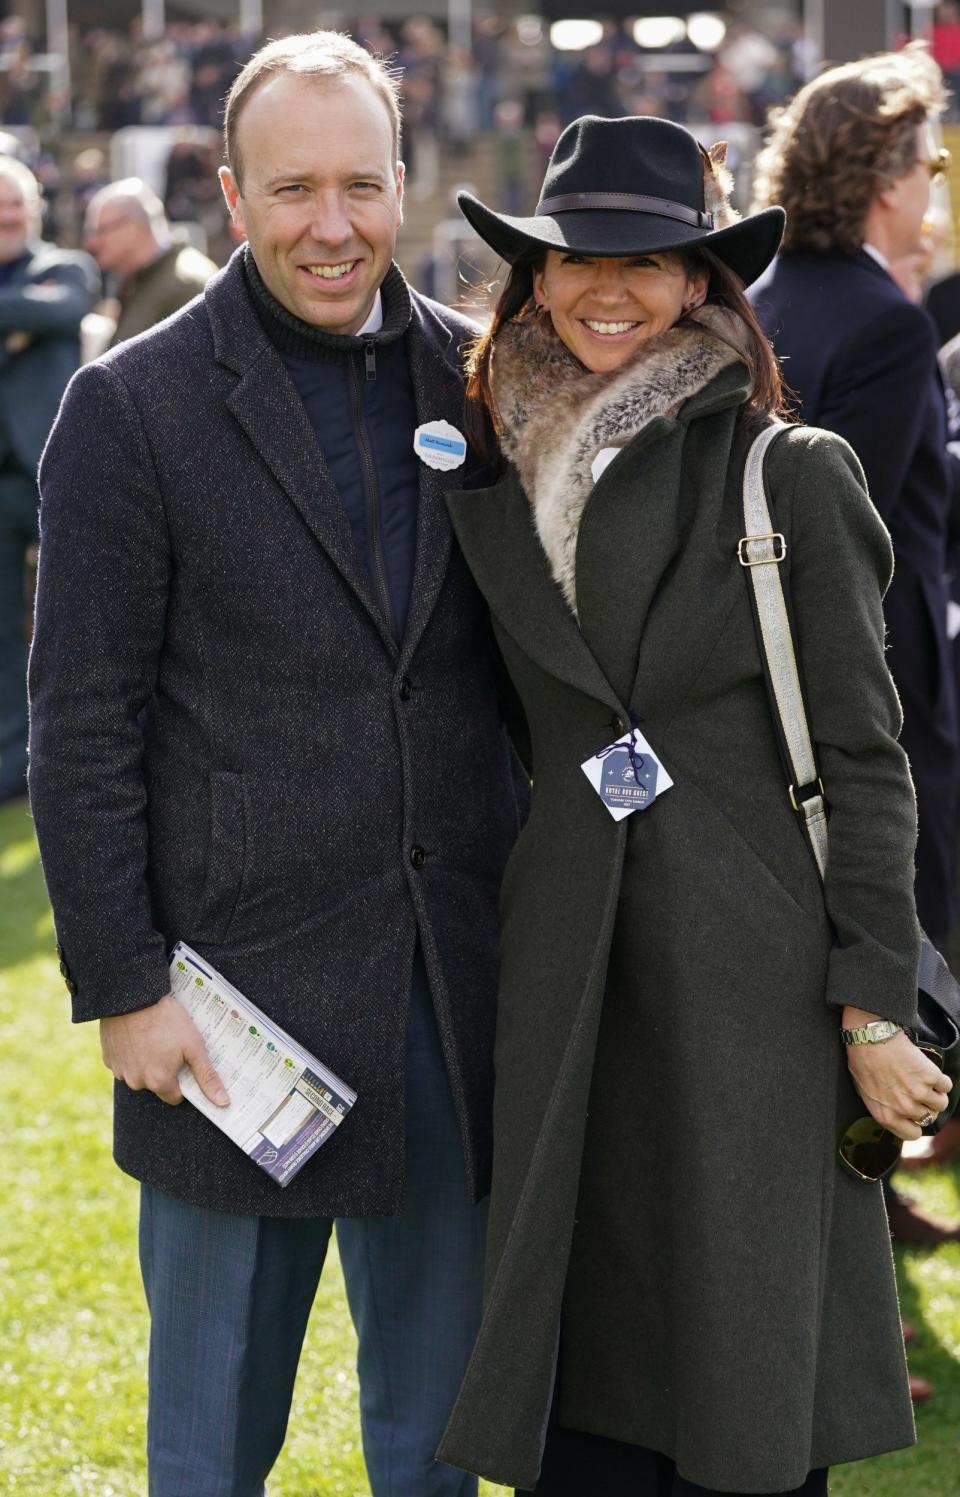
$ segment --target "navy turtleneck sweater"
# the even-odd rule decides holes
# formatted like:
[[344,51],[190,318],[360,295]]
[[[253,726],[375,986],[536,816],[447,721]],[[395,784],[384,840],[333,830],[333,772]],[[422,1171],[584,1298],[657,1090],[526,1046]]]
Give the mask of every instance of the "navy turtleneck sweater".
[[248,249],[244,267],[256,313],[286,368],[303,404],[341,499],[373,595],[397,644],[403,639],[412,588],[416,551],[419,461],[412,446],[417,414],[404,337],[413,315],[409,289],[398,267],[392,265],[381,286],[384,323],[379,331],[359,337],[325,333],[291,314],[267,290]]

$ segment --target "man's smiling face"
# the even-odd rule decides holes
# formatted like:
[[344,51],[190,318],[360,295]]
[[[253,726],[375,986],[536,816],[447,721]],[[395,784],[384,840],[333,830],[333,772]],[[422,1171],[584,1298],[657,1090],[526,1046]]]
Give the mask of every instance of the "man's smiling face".
[[290,312],[316,327],[332,333],[356,333],[369,315],[377,290],[393,258],[398,227],[402,221],[403,166],[395,158],[392,123],[386,105],[368,81],[352,75],[328,79],[283,72],[273,75],[249,98],[237,123],[237,172],[224,168],[220,176],[234,222],[244,230],[261,276],[274,297]]

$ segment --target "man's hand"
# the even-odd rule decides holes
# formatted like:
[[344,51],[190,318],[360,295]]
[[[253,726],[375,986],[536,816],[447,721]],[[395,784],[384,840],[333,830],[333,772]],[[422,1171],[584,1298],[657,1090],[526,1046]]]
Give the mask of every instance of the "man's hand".
[[105,1018],[100,1021],[100,1036],[103,1061],[113,1075],[134,1091],[148,1089],[172,1106],[184,1100],[177,1080],[182,1064],[187,1063],[204,1094],[217,1106],[226,1107],[230,1099],[221,1079],[210,1062],[199,1032],[187,1012],[171,993],[149,1007],[129,1013]]
[[[887,1129],[903,1140],[917,1140],[921,1135],[920,1120],[929,1114],[938,1115],[947,1105],[952,1083],[935,1063],[914,1044],[904,1032],[887,1041],[876,1044],[850,1045],[846,1047],[847,1061],[855,1087],[872,1116]],[[880,1017],[848,1006],[843,1013],[843,1027],[857,1027]]]

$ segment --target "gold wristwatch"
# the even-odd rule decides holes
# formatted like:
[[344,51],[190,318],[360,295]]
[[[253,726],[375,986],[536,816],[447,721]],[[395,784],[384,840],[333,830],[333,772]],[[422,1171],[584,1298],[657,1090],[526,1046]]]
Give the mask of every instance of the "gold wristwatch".
[[883,1043],[893,1038],[897,1034],[903,1032],[903,1026],[888,1020],[876,1020],[855,1028],[846,1029],[840,1028],[840,1037],[844,1044],[855,1045]]

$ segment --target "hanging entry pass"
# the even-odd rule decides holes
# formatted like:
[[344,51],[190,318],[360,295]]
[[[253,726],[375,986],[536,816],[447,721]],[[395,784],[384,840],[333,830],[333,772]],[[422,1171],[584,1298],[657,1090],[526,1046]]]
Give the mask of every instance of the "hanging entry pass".
[[614,820],[620,820],[638,810],[648,809],[657,797],[673,785],[673,781],[637,728],[632,728],[612,744],[600,750],[580,766]]

